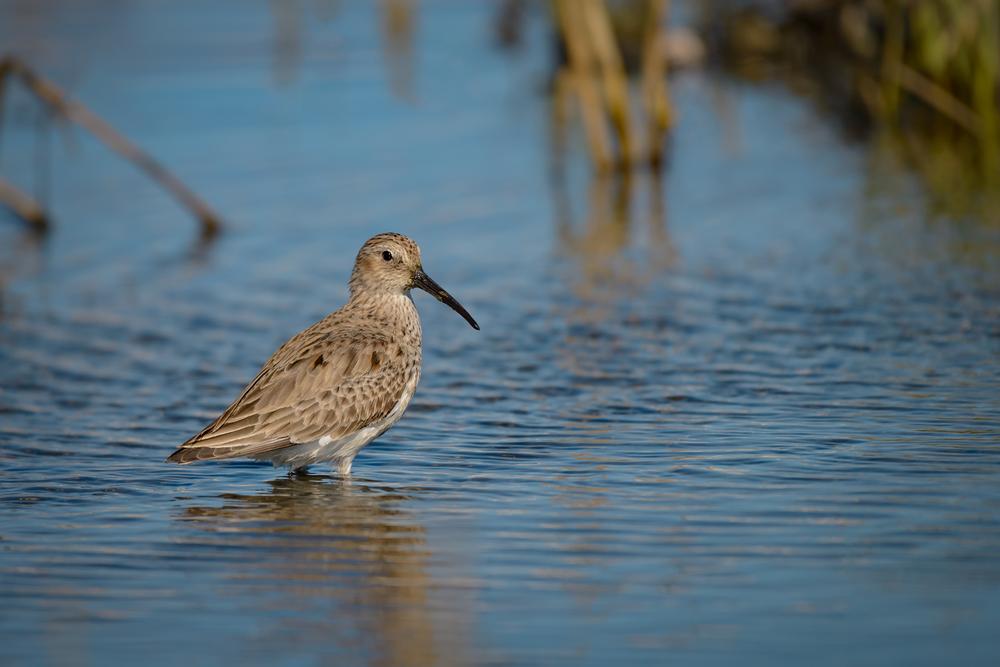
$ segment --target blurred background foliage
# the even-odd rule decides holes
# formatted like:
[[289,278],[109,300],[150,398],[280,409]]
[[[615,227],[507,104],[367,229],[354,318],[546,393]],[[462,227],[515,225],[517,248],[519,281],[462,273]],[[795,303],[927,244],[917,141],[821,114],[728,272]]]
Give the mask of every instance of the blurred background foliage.
[[[558,153],[578,135],[566,129],[578,124],[596,173],[620,173],[648,167],[657,172],[664,163],[670,127],[677,121],[668,90],[669,70],[707,64],[737,78],[753,82],[780,81],[809,98],[836,119],[849,138],[869,140],[882,155],[875,161],[884,166],[893,164],[918,173],[930,196],[932,214],[998,222],[1000,211],[1000,0],[709,0],[694,3],[663,0],[501,0],[496,3],[492,33],[503,50],[517,51],[530,21],[542,23],[550,36],[552,63],[549,77],[555,165],[559,165]],[[403,100],[414,101],[414,44],[421,7],[415,0],[382,0],[377,4],[384,62],[393,94]],[[309,23],[335,21],[341,4],[324,0],[311,3],[271,0],[274,23],[274,72],[276,84],[287,85],[295,80]],[[42,79],[50,93],[39,96],[56,116],[74,120],[75,101],[59,102],[61,92],[28,64],[9,59],[0,62],[0,103],[9,81],[19,74],[29,86]],[[0,181],[0,199],[27,221],[36,223],[44,217],[44,208],[8,181]],[[165,171],[149,156],[150,172]],[[200,203],[193,193],[180,197]]]
[[852,136],[873,138],[874,145],[915,170],[922,178],[935,206],[943,215],[1000,221],[1000,107],[1000,3],[995,0],[804,0],[780,2],[732,2],[716,0],[700,4],[697,22],[719,64],[736,75],[754,81],[781,79],[831,113]]
[[[831,112],[853,135],[874,139],[874,145],[919,172],[936,206],[943,215],[1000,221],[1000,1],[988,0],[715,0],[693,4],[695,33],[667,30],[670,3],[654,0],[554,0],[550,15],[558,27],[560,62],[552,90],[559,96],[571,80],[581,104],[590,150],[598,169],[635,160],[626,157],[636,142],[625,97],[626,84],[617,79],[629,73],[638,78],[648,116],[649,144],[643,154],[655,165],[661,161],[663,133],[673,120],[663,79],[667,65],[682,66],[699,60],[706,40],[711,61],[734,75],[754,81],[781,79]],[[621,155],[616,158],[597,110],[603,96]],[[612,31],[618,48],[610,50],[604,30]]]
[[[753,81],[781,80],[831,113],[851,137],[869,139],[883,155],[877,162],[916,170],[930,194],[932,210],[947,217],[1000,220],[1000,0],[710,0],[688,3],[665,0],[503,0],[497,7],[494,32],[502,46],[516,50],[526,22],[537,16],[549,23],[554,55],[550,89],[556,130],[578,119],[596,172],[622,171],[662,166],[668,130],[676,119],[670,103],[667,79],[668,70],[710,63],[733,75]],[[411,94],[407,85],[417,4],[408,0],[382,0],[386,60],[392,71],[393,89],[404,98]],[[287,15],[290,3],[275,2],[276,15]]]

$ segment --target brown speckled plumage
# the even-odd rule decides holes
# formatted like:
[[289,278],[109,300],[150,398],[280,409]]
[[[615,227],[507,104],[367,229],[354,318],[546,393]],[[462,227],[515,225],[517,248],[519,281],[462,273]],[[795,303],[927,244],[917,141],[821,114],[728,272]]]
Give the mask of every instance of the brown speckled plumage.
[[210,425],[180,446],[167,460],[179,463],[238,457],[265,459],[297,469],[322,461],[334,462],[342,473],[349,473],[353,458],[363,446],[380,435],[401,417],[419,380],[421,361],[421,329],[419,316],[409,294],[412,286],[424,289],[462,314],[475,329],[479,327],[457,302],[423,273],[418,245],[403,235],[387,233],[370,238],[359,251],[350,281],[350,299],[346,305],[285,342],[272,356],[238,398]]

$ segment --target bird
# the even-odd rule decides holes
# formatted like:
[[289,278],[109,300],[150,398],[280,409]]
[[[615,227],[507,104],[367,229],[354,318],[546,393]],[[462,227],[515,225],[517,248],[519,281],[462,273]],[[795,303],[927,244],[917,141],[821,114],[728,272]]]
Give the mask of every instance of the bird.
[[342,477],[350,475],[353,459],[362,448],[383,434],[401,418],[413,396],[421,375],[422,333],[419,316],[410,294],[413,288],[424,290],[457,312],[477,331],[481,328],[465,308],[423,271],[419,246],[407,236],[392,232],[378,234],[365,241],[357,255],[349,281],[348,303],[296,335],[277,349],[235,401],[204,429],[180,445],[166,460],[183,465],[207,460],[249,457],[303,473],[312,464],[330,463]]

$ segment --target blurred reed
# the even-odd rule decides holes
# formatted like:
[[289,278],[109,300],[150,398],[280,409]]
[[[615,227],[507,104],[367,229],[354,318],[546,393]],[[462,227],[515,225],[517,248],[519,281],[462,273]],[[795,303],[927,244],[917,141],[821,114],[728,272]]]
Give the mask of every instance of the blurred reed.
[[[554,93],[557,99],[571,93],[577,100],[591,157],[597,171],[624,170],[643,164],[658,166],[662,163],[665,134],[672,122],[666,77],[667,64],[664,31],[669,8],[668,0],[648,0],[615,7],[618,16],[631,14],[638,18],[629,25],[639,28],[630,34],[620,29],[623,21],[615,21],[604,0],[552,0],[552,13],[565,57],[554,77]],[[633,104],[624,53],[638,42],[640,55],[641,102]],[[639,132],[636,121],[641,116],[645,119],[645,135]]]

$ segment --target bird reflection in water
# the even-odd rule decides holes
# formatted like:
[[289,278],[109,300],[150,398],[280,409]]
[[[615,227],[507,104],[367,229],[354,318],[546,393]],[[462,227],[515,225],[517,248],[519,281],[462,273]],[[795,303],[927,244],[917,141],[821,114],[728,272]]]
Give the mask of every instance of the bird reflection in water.
[[[431,578],[426,567],[429,559],[424,530],[403,507],[407,497],[391,490],[376,489],[322,475],[298,474],[269,482],[271,490],[259,495],[224,494],[222,507],[189,507],[181,517],[210,534],[206,546],[224,547],[226,552],[246,550],[246,557],[233,559],[229,588],[253,588],[253,595],[273,613],[274,622],[258,638],[263,642],[292,642],[305,649],[333,644],[366,657],[369,665],[447,665],[458,660],[461,622],[430,604]],[[301,623],[302,617],[315,619],[313,624]],[[291,615],[300,620],[291,625]]]

